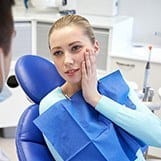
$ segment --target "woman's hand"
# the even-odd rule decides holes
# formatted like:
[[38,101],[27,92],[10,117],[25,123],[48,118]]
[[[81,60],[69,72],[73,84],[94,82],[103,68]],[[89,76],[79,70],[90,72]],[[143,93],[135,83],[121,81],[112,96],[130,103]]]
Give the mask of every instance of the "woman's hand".
[[91,51],[93,50],[86,49],[84,56],[84,61],[82,63],[82,90],[84,99],[90,104],[94,107],[96,106],[101,97],[101,96],[98,91],[97,88],[97,81],[96,64],[96,55]]

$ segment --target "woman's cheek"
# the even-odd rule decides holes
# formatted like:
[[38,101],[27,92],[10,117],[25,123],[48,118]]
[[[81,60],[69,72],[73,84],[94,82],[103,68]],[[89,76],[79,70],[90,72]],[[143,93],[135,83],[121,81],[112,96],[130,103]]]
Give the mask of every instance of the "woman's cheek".
[[82,63],[85,59],[85,57],[86,49],[83,50],[81,56],[82,54],[81,61]]

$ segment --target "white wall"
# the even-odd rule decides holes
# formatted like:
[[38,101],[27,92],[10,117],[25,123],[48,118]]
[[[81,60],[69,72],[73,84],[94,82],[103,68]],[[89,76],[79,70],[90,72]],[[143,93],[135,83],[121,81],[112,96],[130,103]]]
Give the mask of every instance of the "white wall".
[[[118,10],[119,15],[124,15],[133,16],[134,18],[134,23],[133,40],[136,42],[142,42],[148,44],[153,44],[153,45],[161,47],[161,0],[119,0],[119,12]],[[155,32],[157,32],[157,36],[156,34]]]
[[[144,44],[153,44],[153,45],[161,47],[161,0],[118,0],[118,11],[119,15],[123,15],[130,16],[134,17],[134,23],[133,38],[134,42],[140,42]],[[91,12],[96,15],[108,15],[109,9],[109,8],[108,4],[117,0],[77,0],[78,4],[78,9],[80,12],[89,13]],[[157,32],[158,36],[155,35],[155,32]]]
[[78,13],[88,14],[93,15],[108,16],[112,16],[117,14],[117,8],[118,10],[117,4],[118,0],[76,0],[77,2],[77,9]]
[[[118,14],[121,15],[131,16],[134,17],[133,37],[133,41],[137,43],[150,44],[154,45],[155,46],[161,47],[161,0],[74,0],[72,1],[77,1],[78,7],[77,5],[78,12],[88,14],[88,13],[92,13],[94,15],[102,15],[104,16],[109,15],[113,12],[108,9],[112,7],[115,8],[117,7],[111,5],[115,3],[114,2],[118,1]],[[23,0],[16,0],[17,3],[22,3],[23,5]],[[112,13],[114,14],[117,12],[115,11]]]

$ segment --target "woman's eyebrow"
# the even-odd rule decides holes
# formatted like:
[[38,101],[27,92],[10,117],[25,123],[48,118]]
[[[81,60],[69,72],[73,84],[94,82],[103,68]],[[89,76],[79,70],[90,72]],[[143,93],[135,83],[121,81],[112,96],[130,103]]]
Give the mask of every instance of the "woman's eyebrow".
[[[69,46],[71,46],[77,43],[81,43],[81,41],[76,41],[69,43],[68,47]],[[59,46],[54,46],[56,47],[51,47],[51,50],[57,50],[62,48]]]
[[71,46],[76,43],[81,43],[81,41],[73,41],[75,42],[69,43],[69,46]]
[[56,47],[52,47],[51,50],[57,50],[62,48],[58,46]]

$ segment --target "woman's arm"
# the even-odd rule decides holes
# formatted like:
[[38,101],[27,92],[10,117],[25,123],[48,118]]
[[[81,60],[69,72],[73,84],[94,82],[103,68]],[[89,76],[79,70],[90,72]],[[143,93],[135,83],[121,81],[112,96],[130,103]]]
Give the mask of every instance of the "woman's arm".
[[122,128],[126,131],[138,138],[147,144],[152,146],[161,147],[161,120],[154,114],[140,101],[136,95],[136,93],[131,89],[130,88],[129,97],[136,106],[136,107],[135,111],[122,105],[114,101],[107,97],[103,96],[102,97],[98,103],[95,108],[98,111],[106,117]]
[[84,55],[84,60],[82,64],[82,89],[83,95],[85,100],[94,107],[98,111],[113,122],[122,128],[126,131],[138,138],[147,144],[152,146],[161,147],[161,120],[156,116],[140,101],[135,92],[131,89],[130,88],[129,97],[131,100],[136,106],[136,110],[133,110],[122,105],[105,96],[101,96],[99,92],[97,90],[96,67],[96,57],[94,53],[90,50],[86,50],[85,54]]

